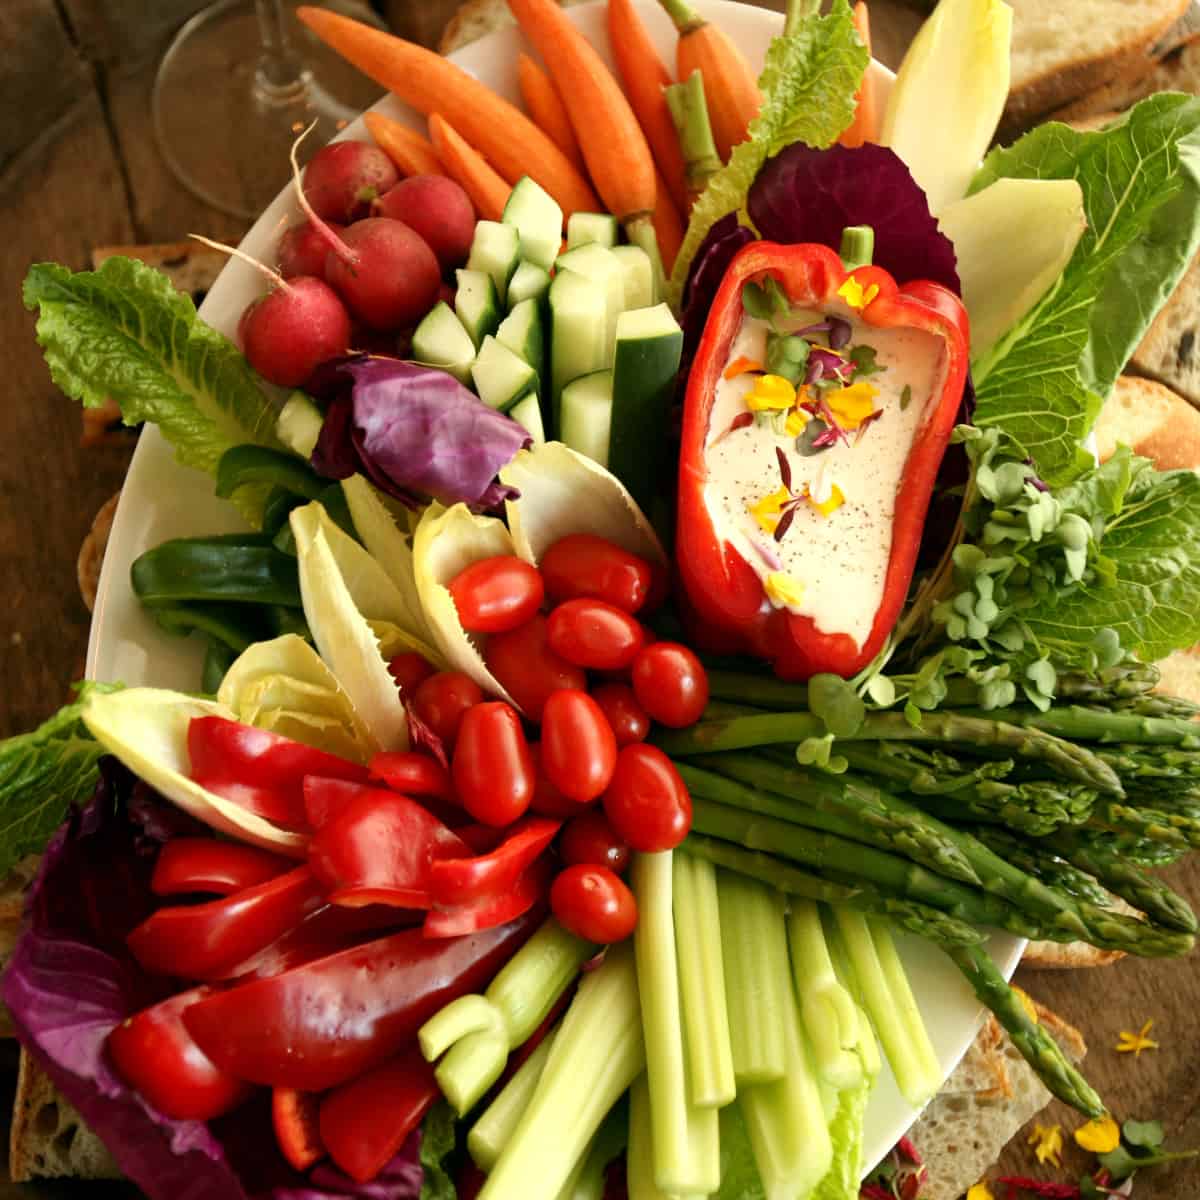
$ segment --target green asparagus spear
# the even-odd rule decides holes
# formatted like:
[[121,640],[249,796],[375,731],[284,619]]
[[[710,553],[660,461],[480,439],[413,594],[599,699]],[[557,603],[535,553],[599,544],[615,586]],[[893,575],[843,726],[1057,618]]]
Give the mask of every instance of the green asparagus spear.
[[1194,720],[1200,713],[1200,706],[1186,699],[1158,693],[1146,693],[1135,697],[1111,702],[1111,707],[1114,711],[1148,717]]
[[1103,1103],[1079,1071],[1065,1056],[1056,1042],[1030,1015],[1021,999],[1004,979],[983,947],[965,946],[946,950],[970,983],[977,996],[993,1013],[1015,1046],[1053,1095],[1089,1117],[1100,1116],[1105,1110]]
[[1188,788],[1200,780],[1200,751],[1164,746],[1154,746],[1120,743],[1095,747],[1096,756],[1112,767],[1125,781],[1138,780],[1152,781],[1156,787],[1160,780],[1183,780]]
[[1080,844],[1100,849],[1137,866],[1152,868],[1167,866],[1175,862],[1188,852],[1188,848],[1161,841],[1157,841],[1130,834],[1114,834],[1108,830],[1085,827],[1074,829],[1073,834]]
[[[911,725],[902,713],[880,712],[867,714],[853,740],[862,741],[947,742],[1007,751],[1046,763],[1062,775],[1116,796],[1124,795],[1117,773],[1084,747],[1034,728],[1026,728],[987,716],[945,712],[924,713],[919,727]],[[687,729],[662,731],[653,740],[673,758],[778,744],[799,743],[808,738],[823,738],[826,734],[825,723],[809,712],[774,712],[752,716],[738,716],[716,721],[703,721]],[[1151,718],[1130,718],[1144,724]]]
[[1048,840],[1020,838],[1003,829],[989,826],[973,827],[974,835],[1016,867],[1041,879],[1044,883],[1073,897],[1102,907],[1111,905],[1111,896],[1093,875],[1081,870],[1052,851]]
[[983,718],[1049,734],[1058,738],[1106,743],[1121,742],[1181,746],[1188,749],[1200,748],[1200,729],[1190,718],[1143,716],[1134,711],[1126,711],[1077,705],[1054,705],[1044,713],[1034,709],[1009,708],[986,711],[967,709],[941,715]]

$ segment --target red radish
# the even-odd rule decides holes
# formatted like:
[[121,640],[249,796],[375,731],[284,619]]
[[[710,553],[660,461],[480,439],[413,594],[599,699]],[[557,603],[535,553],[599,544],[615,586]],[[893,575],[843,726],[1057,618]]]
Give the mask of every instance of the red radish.
[[443,175],[416,175],[402,180],[375,200],[371,207],[372,215],[400,220],[416,231],[432,249],[443,270],[463,265],[468,256],[475,229],[475,211],[468,195],[457,182]]
[[420,319],[435,303],[441,279],[437,260],[429,246],[406,224],[387,218],[368,218],[352,224],[339,237],[313,208],[301,184],[296,151],[307,130],[291,148],[293,176],[301,208],[328,247],[324,271],[325,280],[336,290],[354,318],[375,331],[397,330]]
[[456,292],[456,288],[450,284],[443,281],[439,287],[437,296],[437,300],[446,302],[452,308],[454,307]]
[[315,211],[327,221],[351,222],[367,215],[374,199],[394,186],[398,178],[398,172],[389,158],[374,144],[357,141],[343,141],[326,145],[315,154],[305,169],[303,186],[304,192]]
[[289,281],[242,251],[192,234],[194,239],[249,263],[274,285],[265,295],[250,303],[239,318],[237,333],[244,353],[253,368],[269,382],[284,387],[298,387],[306,381],[318,365],[345,353],[349,345],[351,328],[348,314],[335,292],[321,279],[311,276],[298,276]]
[[[289,227],[280,238],[277,253],[279,273],[286,279],[304,275],[323,277],[325,259],[329,247],[320,232],[309,222],[305,221]],[[329,227],[339,234],[343,232],[344,226],[330,223]]]

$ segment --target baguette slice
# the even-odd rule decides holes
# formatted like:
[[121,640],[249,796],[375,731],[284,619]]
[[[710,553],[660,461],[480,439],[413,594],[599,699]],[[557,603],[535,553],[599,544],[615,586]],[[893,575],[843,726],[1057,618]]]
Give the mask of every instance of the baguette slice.
[[1200,412],[1172,389],[1151,380],[1123,374],[1103,407],[1095,428],[1098,452],[1101,460],[1106,460],[1120,443],[1127,445],[1137,454],[1151,460],[1159,470],[1194,469],[1200,467]]
[[1179,91],[1200,95],[1200,35],[1199,29],[1196,35],[1156,63],[1149,72],[1133,80],[1113,79],[1080,96],[1052,114],[1053,119],[1073,123],[1100,115],[1122,111],[1151,95],[1165,91]]

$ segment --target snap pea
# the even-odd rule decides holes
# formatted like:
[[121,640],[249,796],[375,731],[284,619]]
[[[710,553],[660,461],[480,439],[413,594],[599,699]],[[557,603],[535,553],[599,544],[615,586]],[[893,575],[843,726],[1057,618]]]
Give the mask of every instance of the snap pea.
[[130,568],[133,589],[145,605],[153,607],[192,601],[203,601],[278,604],[293,608],[302,607],[296,562],[270,545],[261,535],[235,535],[214,537],[175,539],[164,543],[140,556]]
[[210,695],[216,695],[227,671],[238,655],[222,641],[210,637],[202,666],[201,681],[201,690]]
[[264,535],[272,539],[287,525],[290,512],[304,502],[304,498],[282,487],[276,486],[268,495],[264,508],[261,526]]
[[228,498],[241,486],[254,483],[269,483],[309,500],[318,498],[328,486],[328,480],[318,475],[302,459],[291,453],[253,444],[244,444],[232,447],[223,454],[218,464],[215,490],[218,497]]
[[152,607],[150,611],[159,626],[169,633],[179,636],[186,636],[195,631],[203,632],[211,641],[219,642],[235,654],[239,654],[255,641],[263,638],[266,632],[261,619],[261,610],[256,606],[230,604],[185,602]]

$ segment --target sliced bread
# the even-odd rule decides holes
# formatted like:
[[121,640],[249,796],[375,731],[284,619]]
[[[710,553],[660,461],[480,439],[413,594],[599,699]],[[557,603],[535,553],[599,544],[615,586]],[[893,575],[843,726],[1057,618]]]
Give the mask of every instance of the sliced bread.
[[[515,21],[505,0],[466,0],[447,23],[438,44],[440,54],[447,55],[498,29],[513,25]],[[560,0],[564,8],[582,0]]]
[[1124,110],[1153,94],[1165,91],[1179,91],[1200,95],[1200,37],[1194,36],[1155,64],[1149,72],[1133,80],[1113,79],[1080,96],[1052,114],[1053,119],[1072,123],[1098,114]]
[[1098,452],[1102,460],[1108,459],[1119,444],[1128,445],[1137,454],[1150,459],[1159,470],[1200,468],[1200,413],[1179,394],[1162,384],[1135,376],[1123,375],[1103,407],[1095,428]]
[[[1159,312],[1130,360],[1129,369],[1158,380],[1176,390],[1192,405],[1200,407],[1200,285],[1200,255],[1193,260],[1164,306]],[[1187,463],[1175,464],[1194,466],[1200,464],[1200,454]]]

